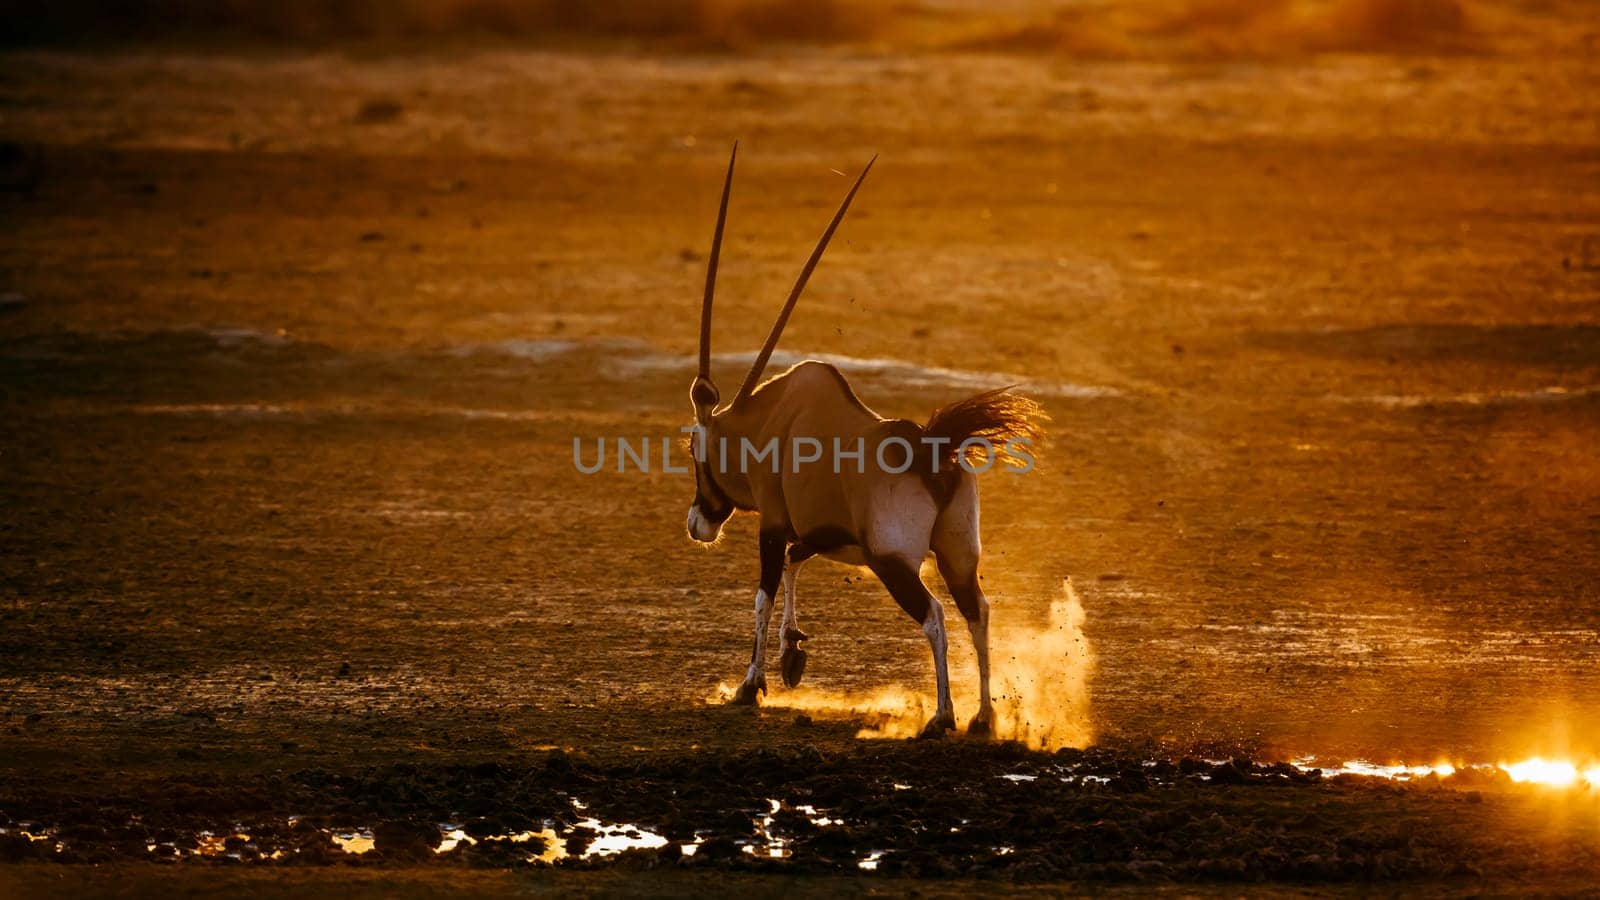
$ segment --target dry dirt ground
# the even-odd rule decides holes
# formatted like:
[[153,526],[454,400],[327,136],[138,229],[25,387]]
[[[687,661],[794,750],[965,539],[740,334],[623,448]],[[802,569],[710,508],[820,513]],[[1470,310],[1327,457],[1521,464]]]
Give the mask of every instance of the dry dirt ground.
[[[1197,890],[1213,885],[1579,892],[1600,877],[1600,810],[1592,792],[1534,792],[1479,773],[1403,786],[1271,766],[1289,759],[1478,763],[1600,750],[1600,123],[1592,55],[1326,56],[1290,61],[1072,61],[1055,57],[829,50],[660,55],[465,47],[427,53],[7,52],[0,66],[0,827],[0,893],[261,893],[899,892],[910,875],[933,894],[997,885]],[[715,332],[720,380],[733,384],[854,169],[881,158],[783,340],[791,358],[830,353],[880,412],[917,417],[984,384],[1017,379],[1048,408],[1052,437],[1038,471],[984,477],[985,582],[999,621],[1037,626],[1069,575],[1082,601],[1094,668],[1072,715],[1093,733],[1092,749],[1052,754],[955,737],[937,743],[858,740],[865,713],[722,709],[706,699],[743,671],[757,563],[748,520],[708,551],[683,535],[689,475],[575,471],[573,437],[675,438],[687,418],[699,282],[728,144],[742,138]],[[841,695],[932,688],[923,636],[869,577],[816,563],[800,579],[812,685]],[[528,870],[527,856],[586,846],[586,816],[669,838],[667,848]],[[527,841],[485,839],[440,854],[437,822]],[[378,849],[357,858],[329,843],[332,833],[374,834]],[[214,855],[194,854],[200,831],[251,834]],[[955,635],[957,679],[971,679],[967,639]]]

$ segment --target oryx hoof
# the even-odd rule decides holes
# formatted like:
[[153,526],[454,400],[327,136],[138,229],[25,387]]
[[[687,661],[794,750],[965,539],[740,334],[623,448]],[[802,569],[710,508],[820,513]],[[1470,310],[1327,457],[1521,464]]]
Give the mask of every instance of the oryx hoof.
[[967,733],[972,736],[981,737],[991,736],[993,729],[992,720],[990,712],[986,710],[977,714],[968,724]]
[[745,682],[741,684],[733,697],[729,700],[727,705],[734,706],[753,706],[758,704],[758,693],[764,693],[768,690],[763,676],[754,682]]
[[954,714],[947,712],[934,716],[925,726],[919,735],[919,739],[928,739],[941,737],[944,733],[955,729]]
[[801,681],[805,671],[807,659],[807,652],[797,646],[791,646],[783,650],[780,663],[782,679],[787,688],[795,688]]

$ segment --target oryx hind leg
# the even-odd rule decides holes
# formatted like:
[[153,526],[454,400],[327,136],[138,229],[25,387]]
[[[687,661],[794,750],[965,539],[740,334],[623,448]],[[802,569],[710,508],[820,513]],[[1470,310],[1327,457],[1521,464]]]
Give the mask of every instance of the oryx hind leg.
[[918,571],[921,559],[904,555],[869,556],[869,566],[886,587],[901,608],[922,626],[934,658],[937,698],[936,712],[923,728],[922,736],[930,737],[955,728],[955,722],[949,687],[947,660],[948,644],[945,627],[943,606],[922,581]]
[[990,683],[989,625],[990,605],[982,590],[977,571],[980,555],[978,495],[975,476],[965,473],[936,521],[932,537],[932,546],[940,573],[968,626],[978,660],[980,697],[980,709],[968,725],[969,734],[987,734],[993,730],[993,716]]
[[937,695],[937,705],[934,715],[922,730],[925,737],[954,729],[954,716],[949,687],[947,660],[948,645],[943,606],[922,581],[918,571],[930,548],[930,536],[939,511],[931,494],[920,479],[895,479],[885,484],[874,498],[874,519],[868,526],[865,543],[867,563],[896,601],[923,629],[934,658]]
[[796,579],[800,569],[815,553],[800,543],[789,548],[782,580],[784,602],[780,635],[780,671],[784,684],[792,689],[802,681],[807,661],[807,652],[798,644],[810,637],[798,628],[797,617]]

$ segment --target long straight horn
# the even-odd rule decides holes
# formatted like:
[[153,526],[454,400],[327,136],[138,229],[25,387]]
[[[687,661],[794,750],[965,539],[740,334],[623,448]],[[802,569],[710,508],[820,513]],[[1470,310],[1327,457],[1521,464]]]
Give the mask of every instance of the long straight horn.
[[714,290],[735,162],[739,143],[735,141],[731,154],[720,205],[708,266],[702,310],[699,349],[699,379],[710,380],[710,340]]
[[754,362],[734,401],[736,403],[751,393],[756,386],[789,318],[811,275],[821,258],[830,240],[843,218],[859,188],[876,159],[876,154],[865,167],[844,199],[801,272],[764,345]]

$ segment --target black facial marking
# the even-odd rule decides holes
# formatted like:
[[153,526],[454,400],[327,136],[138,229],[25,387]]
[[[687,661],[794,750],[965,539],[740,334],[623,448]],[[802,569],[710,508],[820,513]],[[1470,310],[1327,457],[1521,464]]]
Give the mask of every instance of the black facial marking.
[[713,522],[719,524],[726,520],[737,508],[733,501],[722,491],[709,470],[709,464],[696,464],[696,476],[697,492],[695,504],[700,510],[702,515]]

